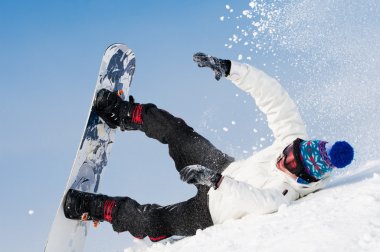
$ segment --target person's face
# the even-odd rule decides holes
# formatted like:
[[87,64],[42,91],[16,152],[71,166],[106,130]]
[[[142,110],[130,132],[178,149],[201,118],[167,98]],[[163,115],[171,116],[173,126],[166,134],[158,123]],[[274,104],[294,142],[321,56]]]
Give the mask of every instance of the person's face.
[[297,169],[297,164],[293,151],[293,144],[289,144],[283,151],[282,154],[278,157],[276,165],[277,168],[282,171],[289,175],[295,179],[298,177],[296,175],[291,172]]

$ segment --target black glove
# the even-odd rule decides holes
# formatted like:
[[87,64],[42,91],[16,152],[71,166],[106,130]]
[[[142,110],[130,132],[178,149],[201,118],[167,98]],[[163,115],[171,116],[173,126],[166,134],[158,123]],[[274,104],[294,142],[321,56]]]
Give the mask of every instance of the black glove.
[[222,178],[222,175],[210,169],[200,165],[189,165],[191,166],[187,166],[180,171],[180,179],[190,184],[203,185],[210,187],[214,187],[214,189],[217,189]]
[[101,89],[97,94],[95,99],[94,102],[92,109],[94,111],[107,123],[109,127],[114,129],[118,127],[120,123],[120,108],[122,103],[122,99],[118,96],[116,92],[112,92],[106,89]]
[[193,55],[193,61],[197,63],[199,67],[207,67],[211,68],[214,72],[216,81],[217,80],[221,80],[220,79],[222,76],[227,77],[230,73],[231,65],[231,61],[229,60],[220,59],[203,53],[198,52]]

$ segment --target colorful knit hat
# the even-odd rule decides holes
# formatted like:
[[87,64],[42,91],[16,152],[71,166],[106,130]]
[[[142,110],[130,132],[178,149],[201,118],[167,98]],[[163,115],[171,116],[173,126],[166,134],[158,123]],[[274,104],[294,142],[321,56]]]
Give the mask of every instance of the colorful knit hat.
[[325,175],[333,170],[333,168],[342,168],[348,165],[352,162],[354,154],[354,150],[350,144],[344,141],[340,141],[336,142],[330,147],[328,142],[318,140],[302,141],[300,145],[300,150],[301,158],[305,168],[305,172],[317,179],[321,179]]

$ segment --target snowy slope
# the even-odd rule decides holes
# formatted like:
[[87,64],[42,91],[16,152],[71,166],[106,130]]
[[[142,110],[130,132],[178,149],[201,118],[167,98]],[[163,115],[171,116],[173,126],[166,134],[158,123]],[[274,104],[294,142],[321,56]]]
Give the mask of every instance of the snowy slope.
[[214,226],[202,231],[199,230],[195,236],[184,239],[171,244],[153,244],[148,241],[142,241],[136,240],[134,246],[125,250],[125,252],[140,251],[150,252],[155,251],[175,252],[184,251],[188,252],[205,251],[309,251],[380,251],[380,160],[370,161],[358,168],[349,170],[344,174],[339,174],[330,180],[326,189],[310,195],[287,206],[282,206],[278,212],[273,214],[257,216],[252,215],[239,220],[231,221],[221,225]]

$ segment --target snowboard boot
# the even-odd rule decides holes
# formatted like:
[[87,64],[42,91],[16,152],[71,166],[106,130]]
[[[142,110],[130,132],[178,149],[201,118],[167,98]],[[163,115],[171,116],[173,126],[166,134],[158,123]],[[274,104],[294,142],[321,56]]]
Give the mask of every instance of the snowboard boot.
[[97,94],[94,102],[93,109],[109,126],[114,129],[118,127],[123,131],[126,130],[136,130],[140,129],[143,122],[142,119],[142,105],[135,103],[133,97],[129,95],[129,101],[124,101],[118,96],[117,92],[112,92],[106,89],[101,89]]
[[96,194],[79,191],[73,189],[69,189],[66,195],[64,206],[64,213],[66,218],[85,221],[90,220],[97,222],[107,220],[105,221],[112,222],[112,211],[115,205],[116,205],[116,201],[106,195]]

